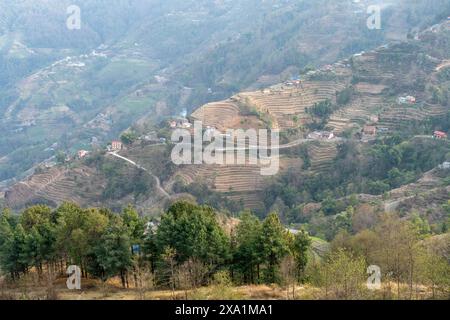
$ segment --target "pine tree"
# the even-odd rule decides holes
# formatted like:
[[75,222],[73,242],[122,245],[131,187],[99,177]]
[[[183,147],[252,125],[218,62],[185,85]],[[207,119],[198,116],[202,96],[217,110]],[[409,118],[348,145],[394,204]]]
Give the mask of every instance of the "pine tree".
[[269,283],[275,283],[279,281],[278,272],[279,266],[282,260],[289,252],[288,243],[288,234],[282,225],[278,216],[276,213],[270,213],[264,221],[262,225],[262,231],[260,239],[260,250],[262,257],[262,261],[265,265],[265,281]]
[[121,277],[122,285],[124,288],[128,284],[126,276],[128,270],[132,269],[133,263],[130,238],[127,231],[120,220],[116,218],[116,221],[110,224],[104,233],[90,251],[88,258],[87,269],[92,275],[100,277],[104,282],[110,278],[117,275]]
[[230,242],[228,237],[218,223],[214,211],[208,207],[199,206],[186,202],[177,202],[169,208],[168,212],[162,216],[161,222],[156,234],[155,243],[160,256],[167,247],[173,248],[177,253],[176,258],[177,266],[191,259],[199,261],[213,269],[226,264],[230,258],[229,247],[230,249]]
[[307,233],[303,229],[295,235],[291,250],[291,252],[295,262],[297,275],[297,279],[300,281],[304,280],[304,273],[306,266],[308,262],[308,251],[311,245],[311,239]]
[[26,248],[26,237],[25,232],[22,226],[19,223],[12,232],[3,240],[2,251],[2,270],[9,273],[12,279],[18,279],[20,275],[26,273],[29,267],[29,263]]
[[254,283],[259,281],[259,266],[261,262],[261,256],[259,250],[258,252],[259,241],[261,237],[262,227],[261,223],[256,216],[252,215],[251,212],[246,211],[241,216],[241,221],[237,228],[234,239],[236,243],[236,247],[234,251],[234,267],[243,277],[244,283]]
[[140,244],[144,238],[145,226],[145,221],[141,218],[136,210],[130,205],[124,209],[121,215],[124,224],[127,230],[128,230],[129,236],[133,244]]
[[68,263],[77,265],[81,268],[83,276],[87,276],[86,271],[87,255],[90,249],[97,244],[100,238],[105,231],[110,219],[111,215],[109,211],[94,209],[83,209],[74,204],[66,203],[58,208],[56,215],[58,216],[57,235],[57,241],[61,254],[66,257]]

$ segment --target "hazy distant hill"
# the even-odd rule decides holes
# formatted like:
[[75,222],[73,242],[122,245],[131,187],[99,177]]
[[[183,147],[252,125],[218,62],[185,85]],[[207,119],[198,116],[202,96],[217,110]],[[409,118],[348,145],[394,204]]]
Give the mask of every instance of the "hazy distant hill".
[[[204,103],[222,99],[249,86],[266,86],[298,72],[306,66],[335,61],[340,57],[378,45],[389,39],[404,39],[412,28],[431,24],[442,16],[448,3],[443,0],[383,1],[383,30],[369,31],[366,26],[368,2],[324,0],[316,1],[262,1],[257,0],[223,1],[140,0],[132,1],[59,1],[26,1],[3,1],[0,5],[0,129],[3,134],[0,140],[0,181],[21,176],[36,164],[55,155],[57,150],[72,153],[81,148],[90,148],[93,140],[101,144],[119,135],[122,131],[140,119],[146,123],[154,123],[165,116],[178,113],[183,107],[192,110]],[[73,3],[81,6],[82,30],[66,29],[67,7]]]
[[[279,175],[268,179],[261,176],[258,166],[219,166],[197,165],[176,167],[170,160],[171,144],[152,144],[140,139],[120,153],[138,165],[134,165],[101,151],[82,159],[48,169],[41,169],[28,179],[12,186],[6,193],[6,204],[16,209],[35,203],[59,204],[65,201],[74,201],[82,205],[104,205],[116,208],[132,203],[147,213],[157,212],[167,204],[167,192],[171,198],[196,197],[199,202],[206,203],[221,209],[237,212],[243,209],[251,209],[263,215],[272,210],[279,211],[285,221],[309,221],[315,212],[322,208],[332,217],[345,208],[352,195],[357,194],[361,203],[389,210],[400,208],[412,208],[423,214],[428,213],[430,222],[441,221],[446,217],[441,205],[448,200],[449,170],[432,170],[449,158],[450,145],[447,140],[432,139],[433,130],[450,131],[450,79],[448,75],[450,56],[450,23],[444,22],[421,33],[405,42],[381,46],[374,50],[352,56],[332,65],[304,74],[302,84],[295,86],[284,82],[262,90],[241,92],[226,100],[207,104],[197,109],[191,116],[219,129],[247,126],[275,126],[282,130],[282,148]],[[340,137],[336,139],[304,139],[315,130],[331,130]],[[417,99],[415,104],[400,103],[398,97],[411,94]],[[361,134],[367,126],[375,126],[380,129],[377,136]],[[162,135],[168,135],[167,123],[155,128]],[[327,115],[313,111],[319,106],[329,108]],[[138,168],[145,168],[148,172],[139,172]]]

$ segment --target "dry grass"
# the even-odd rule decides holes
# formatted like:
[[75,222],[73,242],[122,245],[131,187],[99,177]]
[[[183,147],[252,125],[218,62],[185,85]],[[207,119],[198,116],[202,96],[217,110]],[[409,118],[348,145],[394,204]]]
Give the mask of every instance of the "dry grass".
[[[275,285],[250,285],[233,287],[224,285],[212,285],[191,290],[178,290],[173,293],[171,290],[149,290],[145,292],[145,300],[209,300],[308,300],[333,299],[332,292],[327,294],[323,288],[319,288],[308,285],[297,285],[293,291],[292,285],[288,288]],[[120,279],[112,279],[104,284],[100,280],[88,279],[82,279],[82,291],[68,290],[65,284],[66,278],[59,278],[54,283],[52,288],[56,294],[52,297],[48,298],[48,286],[44,282],[36,283],[27,279],[26,284],[22,281],[13,285],[0,280],[0,300],[45,300],[49,299],[72,300],[140,300],[143,294],[136,288],[123,289],[120,284]],[[361,299],[390,299],[397,300],[397,285],[393,283],[385,283],[382,290],[376,291],[363,290]],[[431,299],[431,291],[424,286],[415,286],[412,297],[413,300]],[[401,284],[400,291],[400,299],[409,299],[409,287],[405,284]]]

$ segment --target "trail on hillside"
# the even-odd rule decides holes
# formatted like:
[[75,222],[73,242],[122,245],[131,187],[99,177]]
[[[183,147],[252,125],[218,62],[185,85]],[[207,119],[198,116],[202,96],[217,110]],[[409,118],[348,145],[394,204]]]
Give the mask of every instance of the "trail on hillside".
[[443,69],[449,67],[450,67],[450,60],[444,60],[440,65],[436,67],[436,71],[438,72]]
[[169,198],[170,199],[171,197],[167,191],[162,188],[161,183],[159,178],[150,171],[133,161],[132,160],[120,155],[115,152],[109,152],[107,153],[111,155],[127,162],[139,169],[141,169],[146,172],[154,178],[156,182],[156,187],[161,194],[165,197]]

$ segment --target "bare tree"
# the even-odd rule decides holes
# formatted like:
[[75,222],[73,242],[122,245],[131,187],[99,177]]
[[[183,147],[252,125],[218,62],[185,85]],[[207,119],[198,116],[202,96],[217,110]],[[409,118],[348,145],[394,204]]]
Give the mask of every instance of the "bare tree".
[[172,248],[168,247],[164,250],[162,257],[164,261],[168,266],[170,269],[170,284],[172,292],[172,298],[175,299],[175,271],[176,259],[175,261],[176,254],[176,250]]
[[281,264],[280,270],[283,282],[286,287],[286,294],[287,300],[291,299],[296,300],[296,295],[295,291],[298,277],[297,272],[296,264],[294,258],[288,254],[283,260]]
[[134,274],[136,282],[136,287],[138,295],[138,299],[141,300],[145,300],[147,291],[148,291],[154,288],[154,275],[150,270],[150,268],[146,265],[141,265],[138,263],[136,263],[135,270]]

